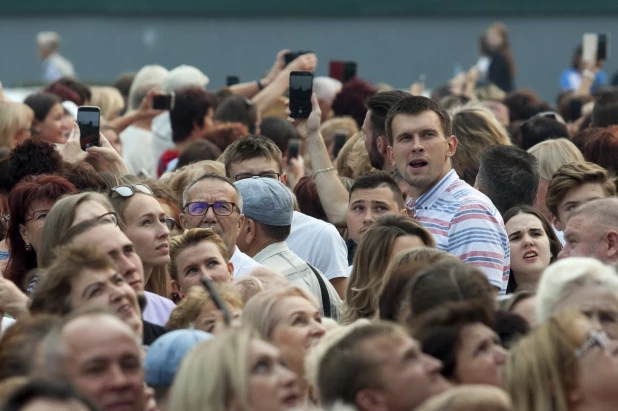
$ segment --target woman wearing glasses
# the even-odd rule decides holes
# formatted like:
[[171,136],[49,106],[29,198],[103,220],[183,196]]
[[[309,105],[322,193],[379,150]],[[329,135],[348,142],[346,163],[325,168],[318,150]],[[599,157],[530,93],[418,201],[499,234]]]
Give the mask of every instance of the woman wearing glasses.
[[[142,261],[144,275],[143,284],[147,284],[155,268],[167,266],[170,262],[169,246],[170,230],[173,226],[173,220],[167,216],[149,186],[142,184],[116,186],[110,190],[110,201],[118,215],[119,227],[134,244],[136,252]],[[144,318],[158,325],[164,325],[175,306],[172,301],[152,293],[146,293],[148,302],[144,314]]]
[[514,411],[527,411],[548,410],[555,411],[614,410],[618,401],[618,341],[610,339],[604,332],[595,327],[586,317],[576,312],[563,312],[545,321],[519,342],[510,352],[507,362],[504,380],[505,388],[512,398]]
[[56,201],[62,196],[75,193],[77,190],[73,184],[61,177],[41,175],[26,178],[12,189],[8,199],[10,216],[8,221],[7,238],[10,254],[4,274],[4,279],[0,278],[0,311],[4,311],[16,318],[26,311],[27,296],[22,293],[29,290],[29,282],[26,277],[30,271],[37,268],[37,252],[41,249],[44,223],[48,213]]

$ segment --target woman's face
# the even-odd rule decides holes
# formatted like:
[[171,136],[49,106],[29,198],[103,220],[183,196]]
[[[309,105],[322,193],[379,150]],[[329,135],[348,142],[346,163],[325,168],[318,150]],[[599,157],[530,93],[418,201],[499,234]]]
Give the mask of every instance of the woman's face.
[[121,274],[114,269],[100,270],[84,269],[77,278],[74,279],[71,285],[71,305],[73,310],[96,304],[107,307],[116,313],[128,324],[141,335],[142,326],[141,313],[138,303],[136,293],[130,285],[126,282]]
[[75,121],[71,114],[68,114],[68,113],[63,115],[62,121],[63,135],[64,141],[66,142],[70,136],[73,126]]
[[166,216],[158,201],[153,196],[137,193],[128,200],[129,202],[124,212],[126,227],[125,233],[130,240],[135,244],[136,251],[145,266],[159,266],[168,264],[170,261],[168,239],[169,241],[169,231],[165,220]]
[[87,200],[79,204],[75,210],[75,216],[72,225],[73,226],[85,221],[99,218],[110,212],[102,205],[98,202],[93,200]]
[[581,321],[578,325],[583,335],[586,335],[586,339],[594,343],[591,347],[583,352],[578,360],[577,388],[569,395],[570,401],[583,401],[581,409],[585,409],[588,405],[590,409],[615,409],[615,405],[618,401],[618,391],[616,387],[618,383],[618,341],[609,338],[605,335],[598,338],[594,336],[599,329],[591,324]]
[[256,411],[281,411],[295,408],[301,404],[301,396],[299,388],[297,375],[284,365],[281,354],[277,348],[270,344],[259,339],[253,339],[250,343],[248,353],[248,366],[249,386],[248,403],[251,410]]
[[173,282],[174,291],[180,294],[185,294],[193,286],[201,286],[201,281],[204,277],[208,278],[216,283],[222,283],[231,282],[233,278],[233,264],[230,262],[226,263],[219,249],[214,243],[205,240],[193,246],[188,247],[182,250],[177,256],[175,261],[177,270],[178,279],[178,283]]
[[29,207],[25,216],[24,217],[25,222],[19,226],[20,233],[25,243],[30,244],[35,251],[40,249],[44,223],[46,217],[55,202],[46,198],[45,200],[34,201]]
[[64,134],[67,125],[63,124],[64,111],[60,103],[56,103],[50,110],[45,118],[42,122],[35,121],[34,127],[39,133],[43,139],[51,143],[58,144],[64,144],[66,140]]
[[321,314],[318,308],[307,299],[299,296],[288,296],[279,301],[275,309],[275,315],[279,320],[272,333],[271,342],[279,348],[286,363],[290,368],[299,375],[304,375],[304,363],[305,357],[309,348],[318,342],[321,337],[325,334],[325,329],[322,324]]
[[559,312],[565,310],[574,309],[579,311],[591,320],[594,325],[600,329],[603,329],[612,339],[618,339],[618,296],[614,293],[603,286],[599,285],[587,285],[577,289],[557,303],[553,312]]
[[[211,333],[214,333],[218,318],[216,314],[218,310],[214,304],[210,301],[203,304],[197,317],[194,323],[194,328],[200,330]],[[228,303],[227,306],[231,316],[232,324],[237,324],[242,313],[242,310],[231,306]]]
[[520,213],[511,218],[506,224],[506,229],[510,244],[511,256],[511,269],[518,283],[537,284],[543,271],[549,266],[551,259],[550,243],[541,221],[535,215],[523,213]]
[[493,330],[481,323],[475,323],[464,326],[461,330],[459,348],[456,355],[456,365],[454,375],[457,383],[462,384],[484,384],[502,387],[502,371],[506,358],[506,351],[500,344],[499,338]]
[[498,30],[494,28],[489,28],[486,32],[485,37],[486,43],[488,47],[492,50],[495,50],[500,48],[503,44],[503,40],[502,36]]

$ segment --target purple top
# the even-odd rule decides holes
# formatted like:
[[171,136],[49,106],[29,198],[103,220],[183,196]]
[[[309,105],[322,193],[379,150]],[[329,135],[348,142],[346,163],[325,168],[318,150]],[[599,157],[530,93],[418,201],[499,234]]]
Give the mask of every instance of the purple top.
[[151,323],[164,327],[169,318],[171,313],[176,306],[171,300],[150,292],[146,291],[144,293],[147,301],[147,305],[143,312],[143,319]]

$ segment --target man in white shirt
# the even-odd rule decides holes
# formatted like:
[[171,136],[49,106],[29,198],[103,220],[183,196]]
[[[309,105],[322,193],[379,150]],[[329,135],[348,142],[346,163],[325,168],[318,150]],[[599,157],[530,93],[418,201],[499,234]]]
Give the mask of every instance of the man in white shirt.
[[[299,212],[294,212],[291,231],[286,241],[289,248],[298,256],[320,270],[335,288],[340,296],[344,296],[348,276],[347,249],[345,243],[336,229],[333,225]],[[246,179],[254,176],[275,179],[286,185],[287,175],[283,171],[281,151],[273,141],[264,136],[246,136],[236,141],[227,148],[225,154],[226,175],[236,181]]]
[[41,58],[43,71],[42,76],[43,81],[51,83],[63,77],[75,78],[75,71],[71,62],[59,54],[60,38],[58,34],[54,32],[40,32],[37,37],[37,41],[39,57]]
[[180,223],[184,229],[201,228],[208,228],[213,230],[221,237],[227,248],[230,260],[234,266],[234,278],[248,274],[253,269],[261,265],[239,250],[236,244],[237,238],[245,220],[242,210],[243,199],[232,181],[222,175],[211,173],[203,176],[191,182],[185,189],[183,195],[183,211],[180,215]]
[[280,182],[275,179],[255,177],[241,180],[234,183],[240,192],[243,199],[243,206],[242,210],[245,216],[245,220],[237,240],[239,248],[264,266],[285,276],[291,284],[305,289],[313,294],[320,303],[323,316],[339,319],[341,301],[335,289],[320,271],[303,260],[290,250],[285,242],[291,230],[293,215],[293,198],[288,189]]

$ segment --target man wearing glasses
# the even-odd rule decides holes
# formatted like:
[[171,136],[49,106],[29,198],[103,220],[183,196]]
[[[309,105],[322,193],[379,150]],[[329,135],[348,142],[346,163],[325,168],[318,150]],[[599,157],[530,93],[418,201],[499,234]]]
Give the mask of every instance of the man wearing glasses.
[[180,223],[184,229],[201,228],[211,229],[221,237],[227,248],[230,260],[234,266],[234,277],[245,275],[255,268],[262,266],[240,251],[235,244],[245,219],[242,213],[242,198],[231,180],[215,173],[205,175],[189,184],[183,194],[183,211],[180,215]]

